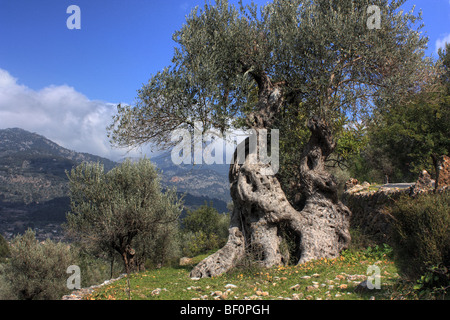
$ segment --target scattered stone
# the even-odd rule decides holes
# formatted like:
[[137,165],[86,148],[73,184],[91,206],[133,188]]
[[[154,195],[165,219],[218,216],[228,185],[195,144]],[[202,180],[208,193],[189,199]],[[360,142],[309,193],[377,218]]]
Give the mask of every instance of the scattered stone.
[[87,296],[93,293],[95,289],[97,289],[110,284],[123,278],[126,277],[126,274],[122,274],[117,278],[108,280],[99,285],[94,285],[90,287],[86,288],[83,288],[72,292],[71,294],[63,296],[61,299],[64,300],[82,300]]
[[364,275],[349,275],[348,274],[347,279],[351,281],[364,279],[367,277]]
[[161,288],[157,288],[151,292],[152,297],[153,296],[158,295],[161,293],[162,289]]
[[438,188],[439,190],[444,189],[448,189],[450,186],[450,157],[445,155],[442,155],[438,160]]
[[355,292],[360,293],[364,293],[370,291],[370,289],[368,287],[368,281],[366,280],[358,284],[354,290]]
[[314,284],[314,286],[307,286],[306,289],[307,292],[316,291],[318,289],[318,285],[317,288]]
[[180,258],[180,260],[179,265],[182,266],[191,265],[193,261],[191,258],[185,257],[184,257]]
[[321,277],[319,276],[321,275],[316,273],[311,276],[315,278]]
[[229,284],[225,285],[225,288],[229,289],[230,288],[237,288],[237,286],[233,284]]
[[191,286],[186,289],[189,290],[200,291],[201,289],[201,287]]
[[303,298],[304,294],[302,293],[295,293],[292,295],[292,299],[295,300],[301,300],[299,299]]
[[309,279],[312,277],[310,276],[306,275],[299,278],[303,279]]
[[347,284],[343,284],[339,286],[339,289],[347,289],[348,288]]
[[292,290],[299,290],[300,288],[300,284],[296,284],[296,285],[290,287],[289,289]]

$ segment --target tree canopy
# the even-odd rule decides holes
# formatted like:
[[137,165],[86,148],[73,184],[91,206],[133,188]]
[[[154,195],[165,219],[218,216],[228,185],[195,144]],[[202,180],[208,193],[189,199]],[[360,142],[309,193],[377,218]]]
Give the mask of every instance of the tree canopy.
[[[319,116],[331,122],[344,116],[354,119],[375,107],[374,100],[383,96],[385,106],[389,101],[401,99],[407,93],[418,89],[424,83],[429,65],[423,54],[428,39],[420,32],[420,14],[400,11],[404,1],[370,0],[348,1],[313,0],[276,0],[260,8],[255,5],[231,5],[225,0],[217,0],[214,5],[206,4],[203,9],[197,8],[192,11],[182,28],[174,33],[173,39],[177,44],[170,66],[154,75],[139,91],[135,106],[118,106],[118,113],[109,129],[112,142],[119,146],[133,146],[151,142],[160,149],[172,145],[171,132],[178,128],[193,129],[195,121],[201,122],[204,131],[213,128],[224,130],[231,128],[271,128],[283,111]],[[367,21],[370,17],[367,11],[368,5],[378,5],[381,11],[381,29],[368,29]]]

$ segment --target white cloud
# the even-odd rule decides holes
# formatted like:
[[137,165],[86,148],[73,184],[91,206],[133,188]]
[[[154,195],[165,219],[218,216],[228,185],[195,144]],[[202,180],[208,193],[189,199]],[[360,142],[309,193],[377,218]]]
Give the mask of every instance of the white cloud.
[[106,127],[111,124],[113,115],[116,111],[116,104],[99,101],[93,101],[69,86],[50,86],[38,91],[33,90],[18,83],[17,79],[10,75],[8,71],[0,69],[0,129],[17,127],[40,134],[66,148],[80,152],[85,152],[105,157],[113,160],[117,160],[125,156],[137,156],[141,154],[137,151],[126,155],[126,150],[112,149],[107,136]]
[[444,48],[444,47],[446,43],[450,43],[450,34],[446,34],[444,37],[437,40],[436,41],[436,51],[437,53],[440,48]]

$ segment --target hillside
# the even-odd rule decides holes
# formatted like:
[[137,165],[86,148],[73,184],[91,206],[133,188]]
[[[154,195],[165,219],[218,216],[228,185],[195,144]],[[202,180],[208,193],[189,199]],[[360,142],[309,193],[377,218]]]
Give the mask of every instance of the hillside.
[[[42,239],[48,237],[55,239],[60,239],[62,235],[60,226],[65,220],[66,213],[69,209],[68,186],[66,171],[83,162],[101,162],[107,172],[118,164],[114,161],[94,155],[69,150],[40,135],[17,128],[0,130],[0,233],[8,238],[17,233],[21,233],[30,227],[36,230],[38,237]],[[171,166],[166,157],[160,156],[153,162],[163,171],[162,178],[163,187],[175,186],[180,194],[186,193],[185,198],[185,206],[191,210],[207,202],[213,202],[214,207],[221,212],[226,212],[227,199],[224,187],[227,185],[227,180],[216,172],[203,170],[193,172],[186,168]]]
[[176,187],[179,192],[187,192],[193,196],[202,197],[207,196],[210,198],[218,199],[227,203],[231,201],[228,176],[229,165],[204,165],[176,165],[172,162],[170,153],[164,153],[150,159],[162,172],[162,181],[163,185]]

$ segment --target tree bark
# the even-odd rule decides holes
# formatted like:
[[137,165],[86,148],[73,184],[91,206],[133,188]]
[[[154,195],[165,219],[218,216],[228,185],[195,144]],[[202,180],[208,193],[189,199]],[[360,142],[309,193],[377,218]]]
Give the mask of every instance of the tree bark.
[[336,182],[333,176],[326,172],[324,163],[335,147],[331,132],[325,122],[318,118],[312,118],[308,125],[312,135],[300,160],[300,176],[302,204],[301,210],[294,209],[287,199],[276,176],[261,174],[271,166],[257,161],[258,145],[251,146],[248,139],[244,142],[246,151],[245,161],[239,161],[238,149],[235,153],[235,163],[230,166],[230,190],[234,205],[227,244],[221,249],[198,264],[191,272],[190,276],[198,278],[216,276],[231,270],[249,252],[256,262],[267,268],[288,263],[289,257],[281,248],[283,229],[287,228],[297,241],[298,264],[321,258],[335,258],[350,243],[349,224],[351,211],[338,200]]

